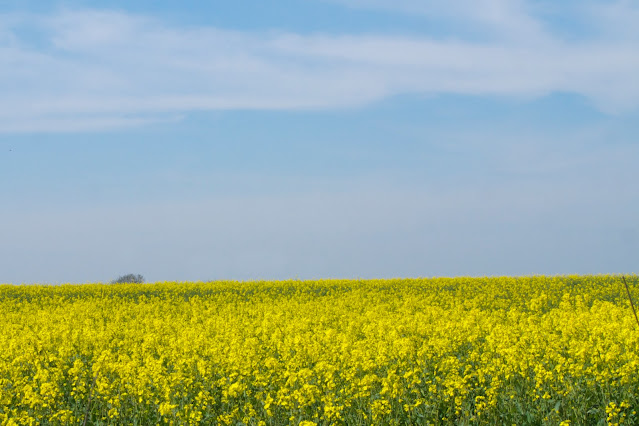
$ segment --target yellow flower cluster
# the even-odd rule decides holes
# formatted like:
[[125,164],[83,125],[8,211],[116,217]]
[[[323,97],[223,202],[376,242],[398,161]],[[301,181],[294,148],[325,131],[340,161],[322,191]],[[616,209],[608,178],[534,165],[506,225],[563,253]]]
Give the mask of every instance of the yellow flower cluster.
[[[128,284],[122,285],[0,286],[0,424],[221,424],[225,425],[420,424],[637,424],[639,396],[639,330],[619,276],[534,276],[530,277],[463,278]],[[639,284],[639,276],[627,277],[631,289]]]

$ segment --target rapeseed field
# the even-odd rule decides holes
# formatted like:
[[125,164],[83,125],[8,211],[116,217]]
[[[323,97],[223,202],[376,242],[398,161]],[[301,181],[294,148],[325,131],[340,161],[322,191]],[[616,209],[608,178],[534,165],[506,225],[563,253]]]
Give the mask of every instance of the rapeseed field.
[[[0,421],[3,425],[68,424],[218,424],[222,425],[419,424],[555,424],[560,425],[639,424],[639,332],[620,276],[536,276],[526,277],[182,283],[127,284],[123,285],[0,286]],[[639,276],[626,277],[633,296],[639,300]]]

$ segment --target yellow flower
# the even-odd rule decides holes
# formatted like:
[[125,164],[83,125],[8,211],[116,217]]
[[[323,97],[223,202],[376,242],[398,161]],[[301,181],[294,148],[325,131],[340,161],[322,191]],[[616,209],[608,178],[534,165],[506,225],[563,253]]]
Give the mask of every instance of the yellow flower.
[[[166,424],[282,424],[306,419],[298,424],[381,423],[395,419],[407,424],[436,422],[496,424],[503,412],[517,413],[522,403],[525,412],[539,421],[562,425],[582,423],[589,409],[586,422],[632,423],[637,410],[630,396],[639,385],[636,324],[618,276],[517,277],[255,282],[167,283],[122,285],[0,286],[0,424],[34,424],[43,417],[62,424],[81,423],[89,404],[95,420],[129,423],[161,418]],[[638,293],[639,276],[628,276],[631,292]],[[526,417],[513,414],[513,422],[526,423]]]

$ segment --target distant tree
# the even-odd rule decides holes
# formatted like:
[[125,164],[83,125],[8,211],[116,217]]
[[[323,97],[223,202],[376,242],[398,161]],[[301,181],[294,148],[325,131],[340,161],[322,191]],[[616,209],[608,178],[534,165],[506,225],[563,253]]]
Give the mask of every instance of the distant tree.
[[112,284],[133,283],[144,283],[144,280],[145,281],[143,276],[139,274],[126,274],[128,275],[123,275],[112,281],[111,282]]

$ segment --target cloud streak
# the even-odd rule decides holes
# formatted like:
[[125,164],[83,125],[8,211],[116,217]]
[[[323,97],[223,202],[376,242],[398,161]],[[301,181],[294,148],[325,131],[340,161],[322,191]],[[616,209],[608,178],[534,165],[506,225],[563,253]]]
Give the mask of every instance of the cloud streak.
[[458,22],[483,30],[489,36],[504,40],[506,38],[522,43],[548,42],[549,39],[542,24],[533,17],[530,5],[525,0],[459,0],[444,2],[433,0],[328,0],[354,8],[365,9],[380,9],[386,11],[422,16],[434,19]]
[[[300,34],[281,32],[250,33],[210,27],[190,28],[171,27],[153,18],[100,10],[63,11],[51,16],[0,16],[0,132],[53,132],[86,131],[145,124],[197,110],[227,110],[246,109],[267,110],[322,109],[356,107],[399,94],[456,94],[532,98],[555,92],[568,92],[582,95],[601,110],[614,114],[635,109],[639,104],[639,55],[639,41],[631,35],[577,42],[554,38],[528,11],[524,2],[485,1],[481,4],[461,0],[444,9],[433,2],[398,2],[402,8],[423,7],[423,12],[471,18],[494,30],[495,38],[481,42],[458,39],[439,40],[432,37],[364,34]],[[356,4],[387,8],[388,2],[359,0]],[[618,8],[608,10],[608,23],[622,18]]]

